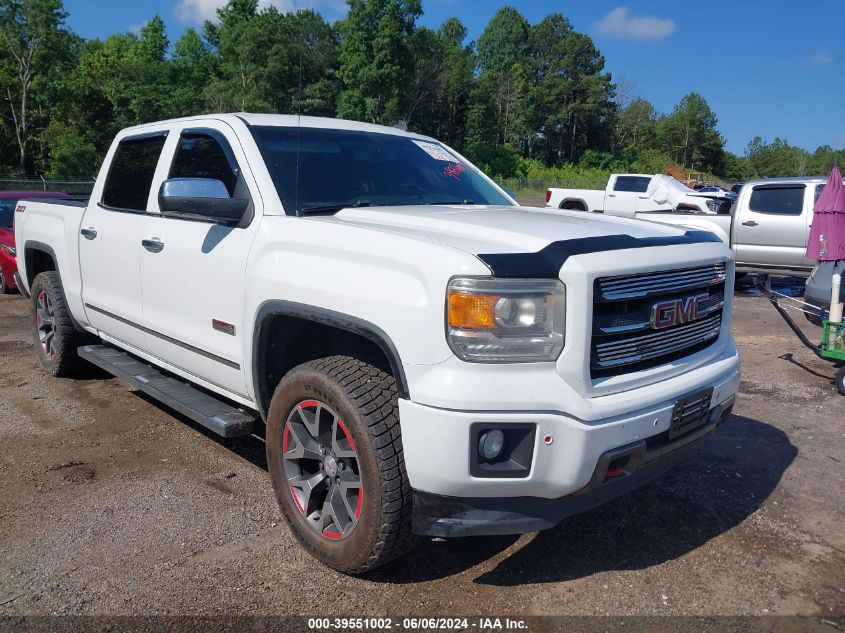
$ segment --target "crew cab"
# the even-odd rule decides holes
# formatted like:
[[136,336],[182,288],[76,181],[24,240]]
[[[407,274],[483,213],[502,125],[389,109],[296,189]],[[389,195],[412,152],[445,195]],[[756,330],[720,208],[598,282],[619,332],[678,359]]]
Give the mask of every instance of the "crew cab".
[[133,127],[119,133],[106,156],[88,204],[22,200],[17,207],[16,231],[22,291],[31,296],[33,335],[40,364],[53,376],[74,376],[87,362],[98,365],[224,437],[261,433],[265,437],[268,469],[282,514],[301,543],[322,562],[346,573],[362,573],[404,553],[423,535],[443,537],[520,533],[552,527],[568,515],[593,507],[650,481],[689,453],[729,417],[739,383],[740,363],[730,331],[734,265],[731,252],[711,233],[627,219],[519,207],[510,196],[454,150],[432,138],[365,123],[319,118],[241,113],[187,118]]
[[638,174],[613,174],[609,177],[605,190],[549,188],[546,193],[546,206],[551,208],[604,213],[634,218],[636,213],[658,211],[691,211],[701,213],[716,213],[727,212],[733,199],[727,192],[720,190],[716,192],[701,192],[689,188],[670,176]]

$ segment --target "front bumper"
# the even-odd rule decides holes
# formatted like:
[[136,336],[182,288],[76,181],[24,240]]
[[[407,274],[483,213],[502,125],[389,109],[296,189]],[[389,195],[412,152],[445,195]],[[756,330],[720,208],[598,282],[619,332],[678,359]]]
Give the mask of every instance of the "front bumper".
[[[608,451],[600,457],[590,481],[586,486],[572,494],[556,499],[534,497],[464,498],[438,495],[418,490],[414,490],[412,529],[417,534],[441,537],[518,534],[551,528],[567,517],[596,507],[651,482],[694,451],[716,428],[730,417],[734,398],[712,409],[707,424],[671,441],[666,438],[666,433]],[[609,465],[625,458],[626,465],[621,474],[609,476]]]
[[[498,408],[487,411],[458,411],[401,400],[399,404],[404,456],[410,483],[415,492],[414,528],[418,533],[443,536],[518,533],[551,527],[570,514],[583,511],[651,481],[683,457],[728,417],[740,383],[740,360],[732,346],[732,353],[676,378],[623,393],[588,399],[573,411],[586,406],[604,416],[589,419],[548,409],[509,411]],[[480,427],[533,425],[533,452],[528,471],[517,477],[474,476],[470,471],[470,457],[476,449],[471,429]],[[675,404],[687,396],[712,388],[706,424],[672,439],[668,437]],[[621,454],[631,454],[622,477],[607,478],[608,464]],[[664,399],[653,404],[656,392]]]

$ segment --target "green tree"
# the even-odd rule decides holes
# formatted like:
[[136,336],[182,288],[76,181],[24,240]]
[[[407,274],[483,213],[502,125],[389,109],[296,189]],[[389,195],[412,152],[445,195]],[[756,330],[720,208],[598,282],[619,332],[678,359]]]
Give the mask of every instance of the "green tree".
[[349,14],[339,25],[341,40],[339,50],[339,75],[343,88],[338,100],[337,115],[342,118],[356,119],[392,125],[403,115],[402,106],[413,65],[408,41],[413,33],[416,20],[422,12],[420,0],[348,0]]
[[659,120],[656,129],[661,148],[668,153],[673,160],[686,167],[719,173],[723,168],[723,150],[724,140],[716,129],[717,117],[702,96],[693,92],[684,96],[671,114]]
[[80,40],[64,27],[66,15],[60,0],[0,0],[0,84],[3,88],[4,118],[10,122],[18,152],[17,168],[22,175],[32,173],[34,153],[32,146],[33,139],[46,125],[50,104],[51,82],[70,70],[74,65]]
[[634,100],[619,112],[616,118],[616,140],[623,156],[631,160],[635,159],[647,150],[655,149],[657,145],[657,138],[656,131],[658,115],[651,103],[644,99],[640,98]]

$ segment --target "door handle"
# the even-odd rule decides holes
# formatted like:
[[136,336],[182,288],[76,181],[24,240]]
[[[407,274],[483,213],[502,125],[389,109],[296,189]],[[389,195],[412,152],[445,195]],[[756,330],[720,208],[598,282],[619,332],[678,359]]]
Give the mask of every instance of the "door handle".
[[742,225],[751,227],[758,226],[757,222],[753,220],[748,220],[743,222],[742,221]]
[[638,199],[642,199],[643,200],[648,199],[648,196],[644,195],[640,195],[642,196],[638,196]]
[[612,193],[607,194],[608,197],[616,197],[616,194]]
[[97,231],[91,227],[87,227],[89,228],[84,228],[80,230],[80,234],[84,237],[89,240],[93,240],[97,235]]
[[164,248],[164,243],[160,239],[156,238],[150,238],[148,239],[144,239],[140,242],[144,248],[150,252],[156,253],[161,252]]

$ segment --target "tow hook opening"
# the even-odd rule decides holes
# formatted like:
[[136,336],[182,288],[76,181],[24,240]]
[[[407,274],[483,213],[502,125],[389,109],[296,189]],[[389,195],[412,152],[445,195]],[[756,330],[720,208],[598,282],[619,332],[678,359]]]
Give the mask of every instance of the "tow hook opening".
[[625,455],[612,460],[608,465],[605,479],[611,479],[620,477],[624,475],[626,466],[630,460],[630,455]]

